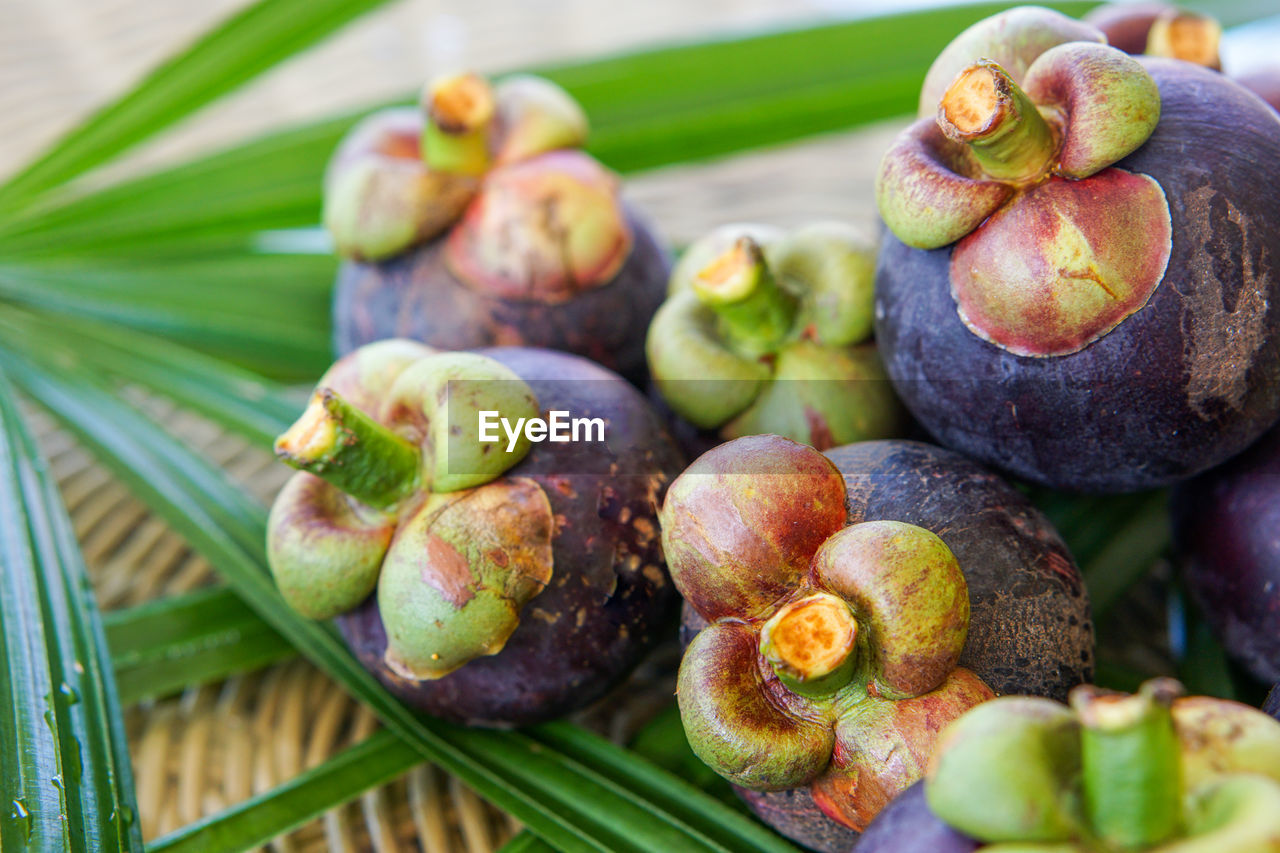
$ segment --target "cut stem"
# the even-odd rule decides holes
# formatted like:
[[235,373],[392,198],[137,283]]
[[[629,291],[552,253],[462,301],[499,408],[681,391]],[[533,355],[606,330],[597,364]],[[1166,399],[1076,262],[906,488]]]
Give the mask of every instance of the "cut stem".
[[317,390],[304,413],[275,443],[275,454],[292,467],[315,474],[362,503],[382,509],[394,506],[417,488],[421,467],[421,452],[417,447],[350,404],[332,389],[322,388]]
[[1171,9],[1157,17],[1149,30],[1146,54],[1153,56],[1178,59],[1217,70],[1221,69],[1219,46],[1221,38],[1221,24],[1212,17],[1178,9]]
[[483,77],[469,73],[450,76],[436,80],[426,90],[423,97],[423,108],[426,114],[422,151],[424,160],[430,170],[475,177],[484,174],[491,165],[490,136],[496,110],[496,101],[491,87]]
[[855,657],[853,653],[857,634],[857,624],[847,604],[841,599],[828,593],[817,594],[792,602],[779,609],[761,628],[761,653],[770,664],[784,685],[794,692],[808,696],[828,695],[849,684],[854,673]]
[[1136,695],[1109,695],[1087,685],[1071,692],[1070,701],[1081,722],[1082,783],[1085,815],[1096,836],[1121,849],[1140,849],[1160,843],[1180,830],[1182,795],[1179,742],[1174,729],[1170,705],[1183,689],[1173,679],[1161,678],[1144,683]]
[[791,335],[798,310],[797,298],[780,287],[766,264],[761,247],[749,237],[743,237],[699,272],[693,279],[694,291],[702,302],[716,312],[720,318],[723,331],[746,354],[754,357],[775,352]]
[[1054,130],[1027,96],[999,64],[983,59],[961,72],[945,93],[939,106],[937,121],[940,128],[951,139],[966,144],[985,173],[996,180],[1025,183],[1037,181],[1048,173],[1057,154],[1058,142]]

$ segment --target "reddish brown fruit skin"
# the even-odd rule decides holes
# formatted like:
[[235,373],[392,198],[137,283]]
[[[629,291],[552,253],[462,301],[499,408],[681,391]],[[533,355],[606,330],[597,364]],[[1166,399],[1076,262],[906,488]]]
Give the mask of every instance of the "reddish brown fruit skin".
[[[998,694],[1017,693],[1064,699],[1069,689],[1093,678],[1093,631],[1084,583],[1067,549],[1046,518],[1023,495],[994,474],[955,453],[923,443],[907,441],[873,441],[836,448],[826,453],[846,479],[848,524],[885,519],[912,523],[936,533],[954,553],[968,584],[970,604],[969,632],[959,665],[971,670]],[[738,791],[762,819],[793,840],[824,853],[849,850],[859,834],[824,816],[806,789],[768,793]],[[706,623],[687,605],[683,611],[682,638],[686,644]]]
[[388,671],[383,659],[387,641],[374,596],[336,621],[358,659],[406,703],[436,716],[469,725],[516,726],[546,721],[591,703],[617,684],[643,656],[673,615],[677,596],[662,559],[656,516],[657,502],[683,465],[678,451],[640,393],[613,374],[585,360],[561,353],[523,348],[500,348],[481,351],[516,371],[530,386],[543,409],[569,410],[576,417],[605,417],[609,451],[594,442],[540,443],[507,476],[528,477],[540,484],[549,500],[558,526],[552,540],[554,566],[550,585],[523,608],[520,624],[499,655],[477,658],[439,680],[413,682]]
[[670,270],[669,257],[652,230],[634,210],[626,210],[634,238],[632,249],[620,272],[609,282],[583,291],[569,301],[557,304],[497,298],[460,281],[444,263],[445,236],[382,263],[342,261],[334,293],[334,346],[339,356],[369,342],[391,337],[408,337],[442,349],[456,350],[492,346],[527,346],[560,350],[584,356],[638,383],[645,375],[644,337],[650,320],[664,299]]
[[1172,506],[1175,544],[1187,589],[1229,652],[1263,682],[1280,681],[1280,535],[1280,430],[1273,430],[1244,454],[1176,489]]
[[1219,74],[1175,60],[1142,59],[1162,92],[1162,118],[1150,140],[1117,166],[1156,178],[1169,200],[1173,224],[1172,252],[1166,275],[1146,306],[1079,353],[1047,358],[1017,357],[978,338],[960,320],[949,288],[950,249],[914,251],[886,233],[877,270],[877,342],[894,385],[911,412],[940,442],[1019,477],[1064,489],[1113,493],[1155,487],[1194,475],[1243,450],[1280,417],[1280,196],[1270,190],[1259,164],[1280,162],[1280,121],[1255,98]]

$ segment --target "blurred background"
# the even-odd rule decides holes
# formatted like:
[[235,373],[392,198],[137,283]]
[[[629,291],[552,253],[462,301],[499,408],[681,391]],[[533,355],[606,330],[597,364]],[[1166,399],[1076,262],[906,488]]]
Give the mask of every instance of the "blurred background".
[[[406,94],[435,73],[462,68],[493,72],[603,55],[648,46],[781,27],[798,27],[837,19],[938,4],[937,0],[656,0],[604,3],[593,0],[401,0],[362,18],[332,38],[204,110],[115,168],[127,170],[180,159],[244,139],[273,127],[349,110]],[[120,93],[211,26],[246,4],[237,0],[0,0],[0,175],[9,174],[94,109]],[[877,161],[901,122],[891,122],[855,133],[823,137],[781,149],[649,172],[629,182],[631,198],[650,211],[670,238],[681,244],[725,220],[758,220],[790,225],[817,218],[841,218],[872,228],[871,179]],[[1267,58],[1280,43],[1280,17],[1230,34],[1224,53],[1237,71]]]

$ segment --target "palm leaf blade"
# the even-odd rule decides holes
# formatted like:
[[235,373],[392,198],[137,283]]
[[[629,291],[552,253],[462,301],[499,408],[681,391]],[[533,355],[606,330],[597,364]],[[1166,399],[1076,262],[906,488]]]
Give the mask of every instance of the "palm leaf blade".
[[0,200],[5,208],[82,174],[235,88],[271,66],[309,46],[361,14],[379,5],[384,0],[261,0],[232,17],[197,41],[190,49],[157,68],[148,78],[120,99],[97,112],[0,189]]
[[6,755],[15,756],[15,764],[0,776],[0,799],[8,813],[0,825],[0,844],[7,849],[140,850],[131,773],[118,702],[99,617],[91,597],[83,562],[65,513],[21,417],[7,379],[0,374],[0,528],[3,532],[3,570],[0,574],[0,641],[5,653],[5,675],[0,680],[0,734]]
[[140,699],[163,696],[196,685],[217,681],[238,673],[251,672],[296,654],[292,647],[227,588],[212,588],[178,596],[173,596],[104,615],[104,626],[122,704],[127,705]]

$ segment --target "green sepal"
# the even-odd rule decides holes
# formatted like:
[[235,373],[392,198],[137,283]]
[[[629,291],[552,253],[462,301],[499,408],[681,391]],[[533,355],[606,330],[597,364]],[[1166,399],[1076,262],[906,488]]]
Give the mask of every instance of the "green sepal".
[[373,592],[394,528],[394,517],[362,510],[334,486],[307,472],[298,472],[286,484],[272,506],[267,522],[267,557],[274,581],[288,605],[304,616],[321,621],[354,608]]
[[835,742],[831,720],[796,713],[805,709],[785,707],[786,698],[770,693],[758,668],[758,639],[751,630],[741,623],[718,622],[702,630],[686,649],[679,671],[677,692],[683,725],[691,747],[704,763],[733,783],[755,790],[782,790],[809,782],[827,766]]
[[874,290],[876,245],[857,228],[840,222],[820,222],[801,227],[765,245],[765,258],[775,275],[785,283],[790,283],[802,297],[798,326],[811,331],[815,341],[828,346],[846,346],[861,343],[871,337],[874,318]]
[[[455,352],[432,355],[411,364],[400,373],[383,402],[381,416],[383,420],[417,432],[423,448],[424,481],[432,491],[443,493],[474,487],[495,479],[522,460],[532,447],[522,429],[512,449],[496,418],[505,418],[512,424],[539,416],[538,402],[531,389],[518,375],[496,360],[475,353]],[[495,426],[487,433],[497,441],[482,441],[481,422],[482,412],[496,413],[486,419]]]
[[1237,774],[1193,794],[1187,799],[1186,820],[1187,838],[1159,847],[1159,853],[1219,853],[1224,850],[1233,853],[1274,853],[1280,846],[1280,783],[1261,775]]
[[1081,821],[1070,783],[1080,774],[1079,723],[1068,708],[1052,700],[1020,696],[999,698],[978,706],[954,722],[942,733],[932,758],[925,793],[931,811],[955,829],[984,842],[1070,841],[1078,836]]
[[518,625],[522,606],[547,586],[553,571],[551,540],[555,527],[550,504],[541,487],[529,478],[510,477],[465,492],[430,495],[418,511],[401,526],[385,558],[377,590],[379,610],[387,635],[386,662],[391,670],[410,680],[441,678],[474,658],[499,653]]
[[646,341],[646,351],[649,365],[659,392],[677,414],[703,430],[717,428],[749,406],[771,374],[767,363],[741,355],[729,346],[719,334],[717,316],[690,289],[673,295],[660,307],[649,328]]
[[905,418],[903,410],[890,384],[874,344],[851,347],[828,347],[805,339],[785,347],[777,354],[773,367],[773,376],[744,411],[724,426],[723,436],[727,438],[768,433],[789,436],[822,450],[853,442],[886,438],[896,435]]

